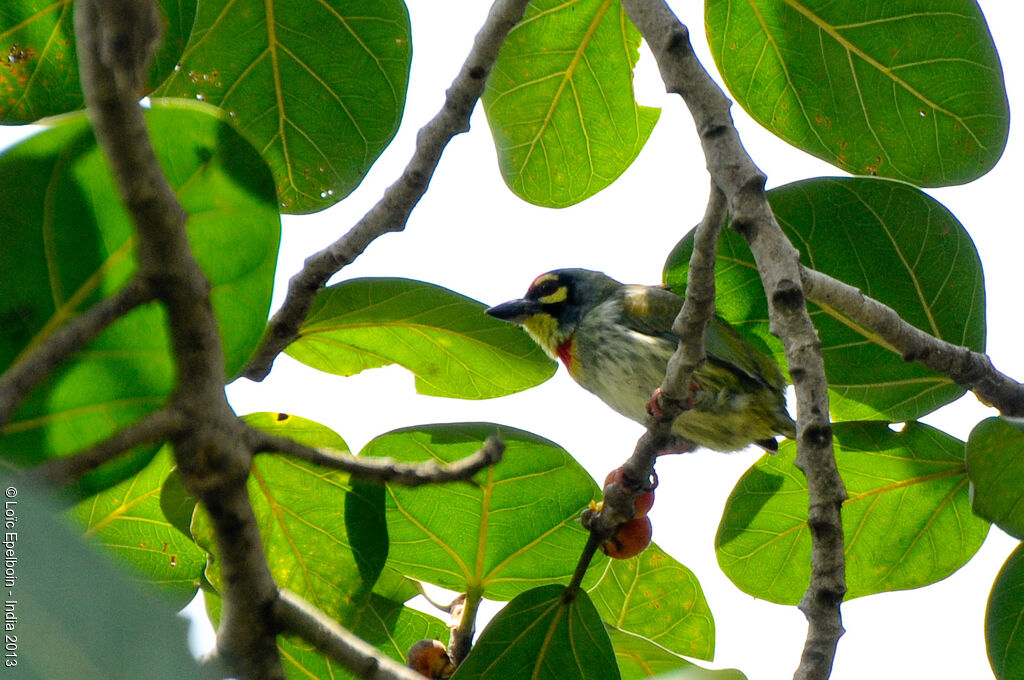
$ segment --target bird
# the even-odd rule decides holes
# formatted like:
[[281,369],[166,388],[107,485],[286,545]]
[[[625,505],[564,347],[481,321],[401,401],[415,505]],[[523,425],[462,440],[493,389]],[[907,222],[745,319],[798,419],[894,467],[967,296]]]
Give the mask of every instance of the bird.
[[[671,328],[684,299],[662,286],[624,284],[601,272],[572,268],[552,270],[535,278],[523,298],[511,300],[485,310],[488,316],[521,325],[550,358],[563,362],[571,377],[617,412],[637,422],[644,423],[679,340]],[[732,326],[715,314],[705,330],[706,360],[694,370],[685,409],[672,422],[673,452],[689,451],[698,446],[722,452],[738,451],[754,443],[772,454],[778,450],[777,436],[796,438],[795,423],[786,410],[786,381],[774,360],[748,343]]]

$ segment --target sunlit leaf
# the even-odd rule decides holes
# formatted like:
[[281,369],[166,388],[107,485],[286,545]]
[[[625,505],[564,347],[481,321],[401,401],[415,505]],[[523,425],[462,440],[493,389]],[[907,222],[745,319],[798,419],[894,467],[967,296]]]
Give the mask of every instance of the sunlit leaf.
[[[348,474],[330,470],[278,454],[260,454],[252,465],[248,488],[271,572],[277,584],[298,594],[325,613],[345,625],[355,623],[370,600],[371,591],[387,555],[387,538],[383,510],[383,490],[382,486],[353,483]],[[341,437],[323,425],[288,414],[257,413],[245,417],[250,425],[310,446],[345,451],[347,446]],[[214,588],[223,588],[208,514],[197,511],[192,531],[198,542],[215,556],[206,574]]]
[[569,581],[588,535],[577,522],[582,511],[600,493],[594,481],[561,447],[530,433],[485,422],[422,426],[399,430],[374,438],[360,455],[387,457],[409,462],[422,461],[453,462],[474,453],[490,435],[498,434],[506,446],[501,464],[481,471],[470,481],[412,488],[388,484],[386,505],[390,546],[388,565],[406,575],[459,592],[475,591],[491,599],[505,600],[539,584]]
[[[73,3],[69,0],[19,0],[0,3],[0,123],[24,123],[37,121],[41,118],[84,108],[73,31]],[[162,22],[161,41],[151,62],[145,86],[146,93],[171,74],[188,38],[196,14],[196,0],[157,0]]]
[[563,602],[564,587],[549,585],[528,591],[516,597],[490,622],[477,641],[471,653],[455,673],[454,680],[618,680],[619,676],[612,647],[597,612],[584,592],[578,592],[570,602]]
[[[835,424],[836,460],[849,497],[841,509],[846,551],[847,599],[880,592],[924,586],[949,576],[972,557],[986,537],[989,524],[971,513],[963,443],[929,426],[911,422],[898,434],[879,422]],[[779,456],[765,456],[742,477],[727,502],[716,540],[717,560],[725,573],[743,592],[781,604],[797,604],[809,582],[811,538],[807,524],[808,495],[805,478],[794,465],[795,444],[789,440],[780,446]]]
[[[669,652],[700,659],[712,660],[714,653],[714,621],[698,580],[692,572],[653,544],[638,556],[625,560],[612,559],[607,561],[596,583],[588,588],[589,594],[603,620],[623,632],[623,640],[638,636]],[[613,634],[613,644],[618,655],[620,649]]]
[[487,83],[483,102],[498,153],[502,177],[516,195],[531,203],[549,207],[564,207],[582,201],[612,183],[634,161],[657,121],[660,110],[636,105],[632,92],[632,70],[637,60],[640,35],[616,0],[583,0],[567,3],[556,0],[533,0],[524,17],[509,34]]
[[1019,546],[1011,555],[1003,566],[993,586],[988,603],[985,620],[985,635],[989,659],[996,678],[1000,680],[1016,680],[1024,676],[1024,629],[1020,626],[1024,618],[1024,548]]
[[[77,114],[0,155],[0,184],[19,197],[0,206],[0,371],[34,348],[69,319],[121,288],[136,271],[134,231],[84,114]],[[266,323],[280,237],[280,224],[271,176],[254,149],[209,107],[179,102],[167,106],[157,100],[145,116],[156,154],[189,217],[187,225],[191,248],[211,283],[211,298],[218,322],[228,378],[239,371],[257,344]],[[106,437],[161,406],[174,387],[174,369],[162,306],[153,302],[119,319],[31,394],[1,433],[0,456],[19,465],[31,465],[50,457],[63,456]],[[85,477],[80,488],[84,494],[105,487],[139,470],[158,448],[149,445]]]
[[221,107],[267,159],[276,180],[282,209],[290,213],[306,213],[324,209],[349,195],[396,133],[405,101],[411,57],[411,38],[408,12],[402,0],[325,0],[321,2],[264,2],[260,0],[238,0],[234,2],[200,2],[194,30],[174,75],[159,90],[160,95],[196,98]]
[[851,173],[896,178],[922,186],[939,186],[969,182],[987,172],[1000,157],[1007,140],[1009,117],[1008,103],[999,59],[982,12],[975,0],[910,0],[906,2],[832,2],[828,0],[710,0],[704,5],[708,40],[717,65],[733,97],[762,125],[788,142]]
[[552,376],[556,366],[520,328],[485,315],[485,305],[441,287],[419,281],[391,278],[366,278],[347,281],[321,291],[300,330],[298,339],[287,348],[287,354],[315,368],[340,375],[353,375],[365,369],[397,363],[415,373],[417,392],[430,395],[475,399],[502,396],[537,385]]
[[[866,178],[816,178],[786,185],[767,192],[780,227],[800,253],[802,263],[860,289],[865,294],[894,308],[907,322],[946,341],[983,352],[985,344],[985,300],[982,268],[976,249],[962,225],[941,204],[919,190],[899,182]],[[881,337],[830,307],[810,303],[809,308],[820,337],[830,392],[831,416],[836,420],[884,419],[893,422],[916,419],[959,397],[965,391],[947,376],[928,370],[916,362],[903,360]],[[766,300],[749,247],[741,236],[727,229],[719,242],[716,264],[716,305],[719,313],[743,332],[758,339],[773,350],[780,365],[785,365],[781,342],[769,332]],[[682,293],[693,240],[692,232],[676,247],[666,263],[665,281]]]
[[978,424],[971,433],[967,443],[966,461],[973,489],[972,506],[975,513],[990,521],[1017,538],[1024,538],[1024,434],[1021,423],[999,418],[989,418]]
[[70,512],[71,516],[83,526],[84,533],[121,564],[127,565],[137,580],[165,594],[176,607],[183,607],[195,596],[200,575],[206,564],[206,554],[187,536],[176,530],[164,516],[160,503],[160,491],[174,464],[170,451],[165,447],[140,473],[79,503]]

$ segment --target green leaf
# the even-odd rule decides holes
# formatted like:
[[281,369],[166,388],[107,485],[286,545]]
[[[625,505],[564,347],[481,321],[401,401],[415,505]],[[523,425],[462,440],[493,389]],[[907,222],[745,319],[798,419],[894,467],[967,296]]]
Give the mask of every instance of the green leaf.
[[1024,538],[1024,429],[1020,423],[994,417],[982,421],[972,430],[967,443],[966,462],[972,485],[972,508],[977,515],[995,523],[1004,530],[1019,539]]
[[[0,155],[0,184],[19,196],[0,205],[0,260],[5,275],[0,280],[0,372],[70,319],[123,287],[136,271],[133,230],[84,114],[77,114]],[[258,342],[266,323],[280,237],[280,221],[269,171],[249,144],[207,106],[156,101],[145,115],[155,152],[189,217],[187,225],[192,250],[212,285],[211,298],[218,322],[228,378],[240,370]],[[161,407],[174,386],[174,369],[162,306],[153,302],[124,316],[68,361],[29,396],[2,431],[0,456],[21,466],[79,451]],[[85,477],[80,492],[91,493],[137,472],[159,447],[147,446]]]
[[347,377],[366,369],[397,363],[415,373],[417,392],[430,395],[474,399],[502,396],[537,385],[552,376],[557,367],[520,328],[485,315],[485,305],[441,287],[418,281],[393,278],[354,279],[321,290],[295,341],[285,350],[290,356],[317,369]]
[[[351,626],[352,632],[396,661],[404,664],[409,648],[420,639],[448,639],[448,627],[441,620],[375,594],[360,612],[360,618]],[[327,678],[336,679],[357,678],[334,660],[329,660],[308,642],[298,638],[287,636],[279,639],[279,647],[288,677],[299,679],[316,678]]]
[[[20,0],[0,6],[0,43],[4,51],[0,59],[0,123],[29,123],[43,118],[84,108],[73,31],[73,3],[67,0]],[[196,14],[196,0],[158,0],[162,29],[161,41],[151,63],[144,90],[148,92],[172,73],[188,38]]]
[[[835,427],[836,460],[849,496],[841,511],[845,538],[847,599],[880,592],[924,586],[947,577],[966,563],[981,546],[990,525],[971,513],[962,442],[921,423],[909,423],[901,433],[892,432],[883,422],[837,423]],[[794,467],[795,444],[784,442],[777,457],[764,456],[742,477],[727,502],[716,540],[717,557],[722,570],[743,592],[781,604],[797,604],[810,578],[810,534],[807,525],[808,498],[805,477]]]
[[[782,231],[800,251],[802,263],[849,284],[896,310],[905,321],[942,339],[983,352],[985,344],[985,298],[981,262],[965,228],[941,204],[914,187],[893,181],[865,178],[818,178],[785,185],[767,193]],[[878,336],[830,307],[809,303],[809,309],[821,340],[830,392],[831,415],[834,420],[886,420],[896,422],[916,419],[959,397],[965,391],[948,377],[905,360]],[[755,336],[774,351],[776,360],[785,365],[781,343],[769,332],[766,300],[750,250],[742,237],[727,229],[719,243],[716,264],[717,312],[748,336]],[[666,263],[665,282],[683,293],[693,239],[692,232],[679,243]]]
[[260,0],[201,1],[192,35],[174,75],[160,88],[160,95],[196,98],[221,107],[267,159],[276,180],[282,209],[290,213],[310,213],[331,206],[354,190],[397,131],[405,102],[411,58],[411,32],[407,8],[401,0],[325,0],[321,2],[264,2]]
[[6,643],[17,637],[16,657],[9,646],[5,654],[7,678],[74,678],[78,680],[108,680],[141,673],[153,680],[177,680],[214,678],[212,671],[197,665],[186,644],[187,624],[164,599],[151,595],[125,578],[125,572],[88,545],[63,521],[57,520],[58,509],[36,490],[0,470],[0,487],[5,488],[6,509],[15,512],[14,522],[16,562],[13,585],[5,585],[7,613]]
[[[370,600],[371,590],[383,566],[387,553],[387,536],[384,519],[382,486],[353,483],[349,475],[276,454],[260,454],[252,465],[248,487],[271,572],[277,584],[298,594],[343,625],[350,626]],[[348,450],[344,440],[328,428],[315,422],[287,414],[259,413],[245,416],[246,423],[276,435],[290,438],[312,447]],[[193,534],[208,551],[215,553],[209,515],[199,510],[193,525]],[[214,560],[207,572],[211,585],[222,588],[218,562]]]
[[176,607],[184,607],[195,596],[201,574],[206,565],[206,553],[197,546],[191,538],[182,534],[165,518],[160,505],[160,492],[173,467],[173,459],[168,448],[164,447],[145,469],[136,475],[76,505],[69,513],[83,527],[86,537],[90,538],[115,561],[128,566],[134,574],[136,580],[164,593]]
[[620,637],[613,636],[613,644],[620,653],[616,640],[638,636],[669,652],[711,661],[714,653],[714,621],[698,580],[692,572],[653,544],[637,556],[626,560],[608,559],[597,582],[587,590],[603,620],[623,633]]
[[608,625],[607,631],[613,646],[622,680],[645,680],[655,677],[664,680],[747,680],[743,674],[734,669],[716,670],[705,669],[643,637],[625,632]]
[[1024,631],[1021,626],[1024,616],[1024,547],[1018,546],[1003,565],[990,593],[985,621],[986,644],[991,665],[997,680],[1016,680],[1024,676]]
[[454,680],[619,680],[613,650],[597,612],[585,593],[580,591],[569,603],[563,601],[564,586],[548,585],[525,592],[515,598],[488,624],[469,655],[453,676]]
[[376,437],[363,450],[361,455],[392,458],[408,462],[428,461],[453,462],[477,451],[489,435],[498,434],[506,446],[501,463],[479,472],[471,481],[412,488],[388,484],[386,502],[390,550],[387,565],[408,576],[459,592],[478,592],[491,599],[505,600],[539,584],[569,581],[588,536],[577,520],[590,501],[600,497],[596,483],[561,447],[530,433],[489,423],[462,423],[402,429]]
[[527,8],[525,16],[510,32],[489,78],[482,99],[496,147],[503,178],[512,191],[522,199],[545,207],[563,207],[580,202],[611,184],[634,161],[652,131],[661,110],[637,105],[633,97],[632,70],[637,61],[640,35],[616,0],[584,0],[568,3],[552,0],[534,0]]
[[1009,110],[999,58],[980,8],[975,0],[914,0],[899,3],[879,2],[838,3],[827,0],[709,0],[704,6],[709,45],[722,77],[734,98],[759,123],[789,143],[850,173],[891,177],[926,187],[965,183],[985,174],[998,160],[1007,142]]

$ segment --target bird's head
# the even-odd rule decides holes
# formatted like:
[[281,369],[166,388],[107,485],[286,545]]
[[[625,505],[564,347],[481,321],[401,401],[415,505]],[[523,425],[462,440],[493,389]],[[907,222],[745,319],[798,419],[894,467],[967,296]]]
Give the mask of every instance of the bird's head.
[[490,308],[486,313],[496,318],[522,325],[550,356],[558,359],[565,343],[571,338],[583,316],[621,287],[621,283],[599,272],[582,269],[559,269],[540,275],[531,284],[523,298],[509,301]]

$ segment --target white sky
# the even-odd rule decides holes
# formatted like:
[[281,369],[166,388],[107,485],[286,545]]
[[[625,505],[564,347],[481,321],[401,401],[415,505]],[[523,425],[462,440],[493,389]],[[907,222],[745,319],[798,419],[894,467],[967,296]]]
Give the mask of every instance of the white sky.
[[[384,236],[342,274],[345,279],[360,276],[403,276],[437,283],[490,304],[520,296],[535,275],[557,267],[577,266],[602,270],[625,282],[657,283],[668,251],[703,214],[708,182],[693,125],[680,99],[665,95],[652,60],[644,48],[636,77],[639,102],[663,108],[660,120],[639,159],[611,188],[578,206],[558,211],[531,207],[509,194],[500,178],[481,106],[475,111],[471,131],[450,143],[427,193],[403,233]],[[376,435],[398,427],[434,422],[489,420],[533,431],[566,447],[598,480],[628,457],[643,428],[616,415],[573,383],[563,369],[544,385],[509,398],[477,402],[416,396],[412,375],[397,366],[377,369],[346,379],[319,373],[282,356],[270,378],[260,385],[241,381],[228,389],[237,412],[284,411],[322,422],[339,432],[355,452]],[[760,454],[754,450],[730,455],[705,452],[663,459],[658,466],[661,484],[653,511],[654,541],[697,574],[716,619],[717,652],[714,667],[737,667],[753,680],[792,677],[807,629],[798,609],[770,604],[742,593],[719,572],[712,545],[722,506],[735,482]],[[939,584],[923,589],[862,598],[843,604],[846,634],[840,642],[833,679],[929,677],[935,680],[991,677],[982,637],[985,603],[995,574],[1016,543],[994,527],[981,551],[966,567]],[[279,304],[286,282],[308,254],[334,240],[356,222],[400,173],[412,151],[416,130],[435,114],[490,4],[476,0],[411,1],[414,43],[411,86],[402,129],[360,188],[340,205],[314,216],[285,219],[274,306]],[[929,191],[956,215],[974,239],[985,269],[989,317],[988,350],[998,369],[1018,378],[1024,376],[1020,312],[1019,215],[1009,211],[1009,197],[1020,191],[1024,157],[1020,133],[1011,127],[1009,144],[997,169],[969,186]],[[732,108],[742,140],[772,187],[808,177],[843,173],[786,145],[752,122],[738,106]],[[1023,90],[1019,3],[985,0],[981,1],[1002,59],[1013,111]],[[977,421],[995,413],[968,396],[924,420],[964,440]],[[696,52],[710,72],[715,68],[703,38],[702,3],[677,1],[670,3],[691,31]],[[0,146],[16,132],[0,128]]]

